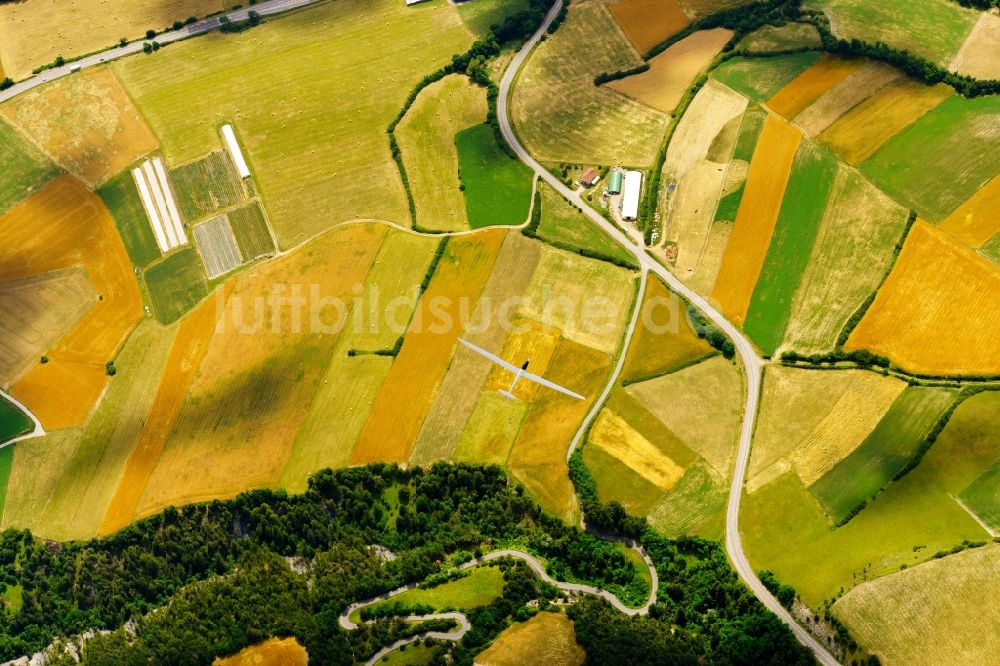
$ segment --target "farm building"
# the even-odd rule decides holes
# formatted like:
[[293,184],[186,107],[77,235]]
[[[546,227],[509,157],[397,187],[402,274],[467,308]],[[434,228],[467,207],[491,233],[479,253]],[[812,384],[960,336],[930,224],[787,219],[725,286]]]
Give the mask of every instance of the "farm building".
[[627,171],[624,176],[622,200],[622,220],[635,220],[637,216],[641,189],[642,174],[638,171]]
[[608,194],[616,195],[621,193],[622,185],[622,171],[616,169],[611,172],[608,188],[607,187]]
[[236,168],[238,174],[241,179],[247,178],[251,175],[232,127],[230,124],[224,124],[221,129],[225,145]]
[[598,172],[593,168],[588,168],[580,178],[578,183],[587,188],[592,187],[599,179]]

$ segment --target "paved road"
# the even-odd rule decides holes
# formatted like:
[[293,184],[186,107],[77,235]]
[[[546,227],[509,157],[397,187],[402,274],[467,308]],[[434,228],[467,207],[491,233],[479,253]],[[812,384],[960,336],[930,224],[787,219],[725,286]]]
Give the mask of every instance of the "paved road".
[[639,247],[621,231],[594,210],[575,192],[569,189],[536,161],[520,143],[510,123],[508,102],[512,86],[523,63],[561,9],[563,0],[556,0],[538,31],[513,58],[501,82],[498,103],[498,118],[503,135],[520,160],[533,169],[539,176],[585,213],[595,224],[617,242],[631,252],[643,269],[653,272],[689,301],[733,341],[745,369],[747,384],[746,403],[727,509],[725,546],[736,572],[760,601],[790,627],[800,642],[811,649],[820,663],[831,666],[839,663],[822,644],[800,625],[764,586],[756,575],[744,552],[738,522],[741,499],[750,452],[750,445],[759,401],[763,362],[747,338],[702,296],[693,291]]
[[0,443],[0,448],[28,439],[44,436],[46,433],[40,421],[28,408],[15,398],[4,391],[0,390],[0,396],[13,404],[26,414],[33,423],[34,427],[32,431],[28,433],[12,439],[6,442]]

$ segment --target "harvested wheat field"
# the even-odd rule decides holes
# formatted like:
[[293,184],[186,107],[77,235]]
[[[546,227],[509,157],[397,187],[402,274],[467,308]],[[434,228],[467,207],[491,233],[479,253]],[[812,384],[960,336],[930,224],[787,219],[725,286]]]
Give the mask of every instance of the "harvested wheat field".
[[954,89],[944,84],[929,86],[904,77],[887,85],[846,113],[820,134],[820,140],[831,147],[846,161],[855,166],[866,160],[893,136],[954,94]]
[[307,650],[293,637],[287,638],[272,638],[245,648],[236,654],[222,658],[216,658],[213,662],[213,666],[306,666],[308,662]]
[[462,75],[451,75],[423,89],[395,130],[416,208],[416,223],[419,227],[440,230],[456,230],[469,228],[465,199],[460,189],[458,160],[455,139],[457,133],[486,121],[487,109],[485,90]]
[[733,35],[732,31],[721,28],[699,31],[674,44],[651,60],[649,70],[632,76],[609,83],[608,87],[665,113],[672,113],[698,74],[704,70]]
[[679,122],[669,145],[663,170],[665,182],[675,181],[677,185],[671,194],[663,187],[659,206],[665,225],[664,239],[677,245],[675,273],[684,280],[690,279],[697,269],[707,245],[717,204],[728,174],[728,165],[737,140],[747,102],[745,98],[713,80],[708,80],[700,90]]
[[685,28],[691,22],[674,0],[619,0],[608,4],[608,8],[638,53],[644,54],[653,47]]
[[996,176],[987,184],[940,223],[939,228],[953,235],[961,241],[975,248],[982,246],[1000,231],[1000,217],[997,213],[1000,208],[1000,176]]
[[656,416],[689,447],[703,457],[720,474],[727,477],[732,463],[741,416],[742,398],[742,380],[739,372],[731,362],[717,356],[695,365],[662,377],[630,386],[626,392]]
[[760,136],[750,167],[743,196],[730,240],[726,249],[712,295],[730,318],[740,324],[744,321],[754,289],[769,247],[797,148],[801,139],[799,131],[775,116],[769,115]]
[[952,63],[950,69],[960,74],[971,76],[975,78],[991,80],[1000,79],[1000,58],[997,57],[1000,44],[1000,16],[991,12],[982,12]]
[[104,363],[110,360],[141,316],[141,298],[128,256],[112,221],[100,199],[71,176],[63,176],[0,219],[0,246],[7,251],[0,265],[0,281],[26,277],[76,265],[83,265],[100,300],[55,347],[48,351],[49,363],[36,365],[12,388],[12,394],[27,405],[48,429],[81,425],[105,385]]
[[109,534],[128,525],[134,519],[136,506],[163,450],[194,376],[201,364],[217,321],[222,312],[218,305],[224,303],[233,285],[229,282],[220,297],[207,299],[181,321],[161,375],[158,389],[113,496],[108,505],[99,529],[101,535]]
[[[450,365],[420,430],[411,458],[413,464],[426,464],[436,460],[448,460],[462,439],[467,440],[464,449],[474,445],[469,442],[480,441],[470,419],[477,419],[476,423],[495,418],[475,413],[481,409],[489,409],[489,405],[479,406],[481,400],[479,390],[492,370],[490,364],[484,363],[482,357],[466,347],[457,345]],[[501,310],[504,303],[511,303],[520,298],[530,283],[541,256],[541,244],[518,233],[507,233],[489,278],[483,289],[471,319],[474,324],[464,332],[463,337],[485,349],[497,351],[504,342],[506,325],[516,316],[515,312]],[[508,451],[516,433],[516,429],[509,436]],[[463,432],[463,425],[470,423]]]
[[[543,376],[561,336],[559,330],[530,320],[516,320],[514,324],[514,328],[508,336],[499,356],[519,366],[526,359],[531,361],[531,372]],[[513,373],[494,364],[483,386],[483,391],[492,392],[508,389],[515,377]],[[519,400],[531,403],[541,387],[534,382],[519,381],[512,392]]]
[[546,378],[558,384],[585,396],[586,400],[579,400],[548,389],[541,388],[529,408],[508,459],[508,466],[511,472],[527,489],[545,510],[569,522],[573,522],[577,512],[575,493],[568,476],[566,454],[572,439],[593,402],[606,383],[611,367],[611,360],[607,355],[569,340],[563,340],[559,344],[546,369]]
[[596,420],[590,432],[588,442],[620,461],[638,474],[644,479],[663,491],[671,489],[684,474],[684,468],[662,453],[659,448],[634,429],[621,417],[612,411],[604,409]]
[[889,65],[875,61],[867,61],[834,85],[794,117],[794,123],[798,126],[810,137],[818,135],[844,114],[880,89],[903,76],[901,71]]
[[77,325],[80,320],[97,302],[97,294],[82,267],[73,267],[0,283],[0,387],[8,387],[60,339]]
[[841,166],[835,175],[827,205],[810,258],[792,302],[783,347],[805,353],[818,353],[832,350],[841,331],[850,317],[879,285],[891,265],[895,245],[901,238],[906,224],[908,212],[852,169]]
[[[348,225],[326,234],[276,261],[261,265],[238,276],[170,436],[136,508],[137,518],[154,513],[168,505],[231,497],[248,488],[277,486],[345,322],[341,310],[323,304],[331,301],[350,302],[356,286],[363,282],[389,229],[383,225]],[[297,292],[308,307],[261,307],[275,292],[294,298]]]
[[1000,545],[990,544],[967,550],[861,584],[850,591],[833,606],[834,615],[843,622],[862,645],[874,651],[884,664],[984,664],[993,662],[1000,651],[1000,633],[989,629],[1000,625],[1000,606],[992,602],[1000,595]]
[[968,374],[1000,374],[1000,271],[994,264],[925,221],[918,220],[911,231],[893,270],[864,317],[846,343],[848,349],[867,349],[888,356],[908,371],[917,373],[957,375]]
[[462,310],[478,299],[490,275],[505,235],[501,230],[451,239],[426,292],[421,299],[411,327],[404,339],[403,345],[378,393],[350,458],[351,464],[362,464],[374,461],[406,461],[413,449],[423,421],[445,374],[457,339],[463,333]]
[[585,652],[576,641],[572,621],[563,614],[550,612],[540,612],[526,622],[514,624],[499,635],[488,649],[476,656],[475,663],[480,666],[520,666],[528,663],[545,664],[549,666],[579,666],[584,662]]
[[3,115],[56,163],[92,187],[102,183],[157,147],[159,143],[110,68],[103,67],[80,72],[21,95],[3,106]]
[[767,106],[774,112],[789,120],[818,99],[821,95],[856,71],[865,62],[859,58],[849,59],[832,55],[825,55],[817,62],[795,78],[767,101]]

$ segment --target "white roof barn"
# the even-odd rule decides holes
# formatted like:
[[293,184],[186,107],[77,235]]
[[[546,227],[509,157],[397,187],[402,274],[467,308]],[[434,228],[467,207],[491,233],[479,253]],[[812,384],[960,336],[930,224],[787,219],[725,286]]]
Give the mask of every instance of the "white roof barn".
[[638,171],[626,171],[624,175],[622,194],[622,220],[636,220],[641,190],[642,173]]

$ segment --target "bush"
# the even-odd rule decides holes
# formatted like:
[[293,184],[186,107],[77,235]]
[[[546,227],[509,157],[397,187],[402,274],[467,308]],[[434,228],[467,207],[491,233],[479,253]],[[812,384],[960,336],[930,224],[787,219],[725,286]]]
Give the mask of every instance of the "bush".
[[155,30],[151,29],[150,29],[146,31],[145,35],[146,39],[150,40],[154,38],[155,38],[156,34],[157,34]]
[[115,365],[113,361],[107,361],[105,367],[107,376],[115,376],[117,372]]

